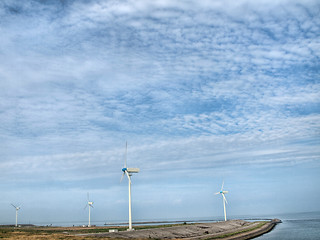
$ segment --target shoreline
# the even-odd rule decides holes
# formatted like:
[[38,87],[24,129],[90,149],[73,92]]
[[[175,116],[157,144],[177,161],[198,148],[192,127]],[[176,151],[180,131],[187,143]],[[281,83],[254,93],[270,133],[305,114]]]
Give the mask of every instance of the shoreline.
[[272,219],[272,220],[266,223],[260,227],[256,228],[252,230],[248,229],[243,229],[244,231],[240,233],[236,234],[237,233],[230,233],[231,236],[221,237],[218,235],[204,236],[192,238],[188,238],[188,240],[195,239],[207,239],[205,240],[213,239],[232,240],[246,240],[255,238],[267,233],[273,230],[274,227],[279,223],[281,223],[281,220],[277,219]]
[[[126,231],[127,227],[120,226],[110,227],[64,227],[35,227],[31,226],[17,227],[1,227],[0,238],[11,239],[37,239],[41,238],[60,239],[115,239],[180,239],[192,240],[199,239],[205,240],[216,239],[233,240],[238,239],[242,240],[249,239],[262,235],[272,230],[277,223],[282,222],[278,219],[274,219],[272,220],[251,222],[243,220],[233,220],[217,222],[187,223],[189,224],[167,224],[163,225],[133,226],[137,229],[134,231]],[[110,232],[108,231],[115,228],[119,232]]]

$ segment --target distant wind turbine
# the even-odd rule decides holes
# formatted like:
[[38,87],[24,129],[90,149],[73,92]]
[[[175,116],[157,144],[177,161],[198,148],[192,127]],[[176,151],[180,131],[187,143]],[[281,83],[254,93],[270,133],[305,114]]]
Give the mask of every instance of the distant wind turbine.
[[131,206],[131,179],[132,173],[137,173],[141,170],[138,168],[127,168],[127,141],[126,144],[125,161],[124,168],[122,168],[123,173],[120,182],[121,182],[125,174],[128,178],[129,192],[129,229],[128,229],[129,231],[134,230],[132,227],[132,223]]
[[16,210],[16,222],[15,227],[19,226],[18,225],[18,211],[20,210],[21,206],[18,206],[18,207],[12,204],[11,204]]
[[89,214],[88,227],[91,227],[90,218],[90,214],[91,206],[93,209],[93,202],[89,200],[89,193],[87,193],[87,204],[84,209],[86,209],[88,206],[89,210]]
[[225,203],[228,203],[226,198],[225,195],[226,193],[227,195],[228,191],[224,191],[223,189],[224,183],[224,181],[223,181],[221,189],[219,192],[215,193],[217,196],[217,194],[221,194],[222,195],[224,210],[224,215],[225,221],[227,221],[226,214],[226,208]]

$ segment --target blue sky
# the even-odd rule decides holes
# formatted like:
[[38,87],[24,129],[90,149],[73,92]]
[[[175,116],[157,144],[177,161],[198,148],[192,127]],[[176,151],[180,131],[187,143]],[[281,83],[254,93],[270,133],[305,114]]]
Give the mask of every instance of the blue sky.
[[92,212],[92,221],[111,221],[127,219],[127,181],[119,183],[124,156],[125,142],[128,141],[128,164],[132,167],[139,167],[141,172],[133,177],[133,220],[182,218],[223,217],[222,199],[215,195],[224,179],[225,189],[229,190],[227,211],[229,215],[275,215],[286,212],[319,211],[320,191],[320,93],[320,4],[317,0],[239,1],[125,1],[23,1],[5,0],[0,3],[0,100],[0,223],[11,223],[15,221],[15,213],[10,203],[21,204],[20,221],[27,223],[87,221],[87,213],[83,209],[88,191],[95,206]]

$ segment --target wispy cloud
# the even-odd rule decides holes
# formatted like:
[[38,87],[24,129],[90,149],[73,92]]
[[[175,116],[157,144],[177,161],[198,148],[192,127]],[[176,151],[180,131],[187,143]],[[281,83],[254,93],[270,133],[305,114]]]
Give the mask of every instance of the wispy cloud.
[[[317,166],[319,159],[319,61],[320,53],[318,1],[253,1],[249,0],[185,2],[169,1],[76,1],[44,2],[30,1],[1,1],[0,6],[0,80],[0,165],[2,186],[25,182],[32,188],[36,186],[38,181],[50,182],[55,189],[66,181],[72,189],[85,188],[87,182],[93,181],[102,194],[103,183],[114,184],[123,162],[124,142],[129,141],[130,163],[141,168],[143,173],[139,177],[153,183],[154,176],[167,186],[169,179],[187,175],[202,183],[207,183],[212,170],[219,170],[219,178],[225,175],[232,177],[236,169],[292,167],[299,170],[301,166]],[[176,180],[177,186],[183,182]],[[145,184],[137,178],[138,183]]]

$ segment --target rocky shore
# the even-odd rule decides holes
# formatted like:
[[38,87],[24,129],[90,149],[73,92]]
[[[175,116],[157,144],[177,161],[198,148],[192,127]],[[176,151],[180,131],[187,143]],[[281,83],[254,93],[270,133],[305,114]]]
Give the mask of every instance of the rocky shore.
[[224,222],[202,223],[169,227],[145,229],[133,231],[110,232],[104,233],[80,234],[77,236],[82,236],[98,238],[123,239],[128,239],[132,238],[137,239],[186,239],[190,240],[193,239],[241,239],[239,240],[250,239],[259,236],[272,230],[275,225],[281,221],[277,219],[274,219],[270,221],[262,221],[250,222],[242,220],[232,220]]

